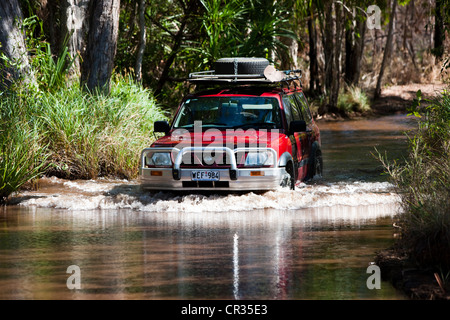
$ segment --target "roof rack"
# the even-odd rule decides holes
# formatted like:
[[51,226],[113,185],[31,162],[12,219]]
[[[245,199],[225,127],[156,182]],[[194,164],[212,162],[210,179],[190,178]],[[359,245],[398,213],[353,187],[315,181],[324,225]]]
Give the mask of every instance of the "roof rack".
[[223,83],[240,85],[257,84],[280,84],[282,87],[284,83],[289,88],[292,82],[296,87],[295,81],[299,80],[301,88],[302,84],[301,81],[302,73],[301,69],[292,70],[277,71],[277,76],[271,77],[267,77],[263,74],[216,74],[215,70],[196,72],[190,73],[187,80],[192,83],[199,84],[206,84],[210,85],[215,84],[223,84]]

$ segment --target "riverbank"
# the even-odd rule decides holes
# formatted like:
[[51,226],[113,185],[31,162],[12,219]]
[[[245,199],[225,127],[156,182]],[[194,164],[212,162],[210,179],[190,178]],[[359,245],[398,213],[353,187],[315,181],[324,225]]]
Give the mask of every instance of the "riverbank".
[[408,107],[409,107],[417,96],[417,92],[420,90],[422,94],[422,99],[425,100],[435,97],[445,89],[449,85],[437,82],[439,83],[421,84],[421,83],[402,85],[393,85],[382,89],[380,98],[374,101],[372,101],[371,108],[374,114],[381,115],[406,112]]
[[[403,114],[407,112],[408,107],[410,107],[417,95],[417,91],[421,91],[423,100],[434,98],[446,88],[448,88],[448,84],[437,82],[426,84],[417,83],[402,85],[394,85],[383,88],[381,92],[380,98],[370,101],[370,109],[364,112],[329,112],[325,114],[318,114],[318,109],[315,119],[321,121],[340,121],[348,119],[364,119],[386,115]],[[373,92],[368,92],[368,96],[373,96]],[[422,104],[427,104],[424,100]]]
[[450,300],[450,287],[449,283],[445,283],[444,275],[439,271],[431,268],[427,269],[419,268],[414,262],[409,259],[407,255],[397,248],[394,247],[380,251],[376,254],[375,261],[376,265],[380,267],[382,279],[391,283],[398,290],[402,292],[411,299],[416,300]]
[[[446,257],[445,252],[448,245],[445,235],[446,225],[446,219],[440,219],[446,205],[441,206],[439,199],[442,189],[434,174],[429,174],[435,170],[441,172],[440,182],[445,184],[445,169],[440,167],[440,158],[446,159],[443,164],[449,159],[445,156],[446,149],[438,149],[441,140],[445,147],[446,134],[434,136],[433,132],[445,121],[445,117],[441,119],[440,108],[445,109],[446,104],[437,103],[429,106],[438,113],[436,118],[428,116],[424,119],[426,126],[418,131],[415,141],[410,147],[418,149],[409,156],[408,163],[403,170],[396,165],[389,164],[390,174],[395,184],[400,187],[405,211],[399,219],[406,229],[402,230],[400,225],[393,225],[400,232],[394,236],[403,237],[391,247],[376,253],[375,263],[380,267],[382,277],[397,289],[405,293],[410,299],[419,300],[450,300],[450,273],[445,265]],[[441,85],[411,85],[408,89],[402,88],[387,88],[383,93],[384,97],[375,103],[374,110],[380,113],[404,112],[404,108],[411,104],[417,91],[421,90],[423,99],[429,99],[438,96],[449,86]],[[434,143],[434,150],[429,147],[430,141]],[[439,121],[439,126],[432,121]],[[429,152],[428,158],[424,153]],[[422,185],[428,186],[423,189]]]

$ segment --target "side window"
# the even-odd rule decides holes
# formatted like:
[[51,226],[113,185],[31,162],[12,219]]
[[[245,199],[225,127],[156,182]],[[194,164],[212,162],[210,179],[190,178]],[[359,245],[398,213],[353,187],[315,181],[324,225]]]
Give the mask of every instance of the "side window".
[[296,100],[294,95],[289,95],[288,98],[292,107],[292,111],[294,120],[304,120],[303,117],[303,116],[299,109],[298,104]]
[[290,122],[294,120],[294,116],[292,110],[291,104],[289,99],[285,96],[283,98],[283,110],[284,108],[287,124],[289,127]]
[[304,118],[307,123],[311,123],[312,119],[312,116],[309,109],[308,104],[305,97],[303,93],[297,93],[296,96],[297,100],[299,104]]

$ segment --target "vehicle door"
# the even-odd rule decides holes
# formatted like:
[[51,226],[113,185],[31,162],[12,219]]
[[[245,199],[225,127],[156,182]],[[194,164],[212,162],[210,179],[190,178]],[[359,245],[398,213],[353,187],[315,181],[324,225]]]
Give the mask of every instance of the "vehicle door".
[[313,126],[312,116],[309,110],[309,108],[305,98],[303,92],[296,92],[294,95],[300,112],[306,124],[307,129],[306,130],[306,136],[307,140],[305,148],[309,150],[307,152],[309,156],[309,152],[311,149],[312,144],[315,140],[315,132]]
[[[307,160],[309,155],[309,151],[307,147],[308,143],[307,132],[296,132],[290,137],[293,146],[294,144],[296,148],[295,153],[293,149],[293,155],[299,179],[302,180],[306,173],[306,168]],[[284,101],[285,107],[287,107],[290,111],[291,120],[289,122],[293,120],[295,121],[304,120],[301,112],[295,97],[293,94],[285,95]]]
[[296,92],[295,95],[299,107],[307,126],[307,131],[306,131],[308,142],[307,141],[308,147],[311,151],[312,146],[315,141],[319,141],[320,138],[318,129],[315,125],[313,121],[313,118],[309,108],[308,103],[305,96],[304,96],[303,92]]

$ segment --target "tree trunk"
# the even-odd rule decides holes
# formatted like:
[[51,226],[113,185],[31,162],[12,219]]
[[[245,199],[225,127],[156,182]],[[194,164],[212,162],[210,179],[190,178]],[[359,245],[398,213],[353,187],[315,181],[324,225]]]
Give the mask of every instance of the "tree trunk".
[[345,68],[344,79],[348,85],[358,85],[360,76],[362,55],[363,55],[364,44],[366,28],[366,22],[359,19],[357,21],[353,20],[352,27],[345,31],[345,50],[346,54],[345,59]]
[[14,81],[22,81],[29,84],[36,84],[35,76],[30,66],[24,36],[20,29],[22,25],[23,19],[22,13],[19,4],[18,0],[11,0],[7,1],[0,1],[0,51],[7,59],[7,61],[0,61],[0,89],[8,88]]
[[71,73],[78,75],[81,73],[81,59],[84,55],[86,47],[86,35],[89,29],[89,22],[87,17],[90,0],[63,0],[61,4],[62,20],[61,26],[62,28],[63,41],[66,41],[69,54],[74,59],[71,68]]
[[444,50],[443,44],[445,39],[444,24],[443,15],[442,17],[443,0],[436,0],[435,9],[435,17],[434,40],[434,48],[433,52],[435,56],[439,58],[442,57]]
[[310,71],[310,85],[309,83],[311,94],[315,95],[316,93],[320,92],[319,72],[318,61],[317,38],[316,27],[314,17],[312,13],[311,13],[310,17],[307,22],[309,38],[309,49]]
[[330,94],[333,72],[333,63],[334,41],[334,35],[333,33],[334,29],[333,12],[334,4],[330,4],[325,10],[324,15],[324,32],[323,36],[324,44],[323,42],[325,62],[324,68],[325,70],[325,77],[324,81],[325,87],[325,93]]
[[89,12],[89,29],[87,46],[85,56],[81,68],[81,86],[91,92],[98,91],[108,95],[110,88],[110,80],[114,64],[114,59],[117,47],[119,16],[120,0],[91,0]]
[[334,39],[335,41],[333,49],[333,56],[331,62],[332,66],[332,70],[331,75],[332,75],[330,91],[329,98],[329,104],[332,109],[336,108],[338,100],[340,85],[340,78],[341,74],[340,69],[340,65],[342,38],[342,25],[340,21],[344,20],[343,19],[342,14],[342,8],[338,5],[333,5],[335,12],[335,19],[333,24],[334,28]]
[[39,18],[43,24],[44,33],[49,36],[49,42],[53,52],[54,51],[57,50],[59,45],[59,37],[60,35],[55,27],[57,23],[57,19],[55,19],[55,14],[58,10],[58,5],[56,1],[43,0],[39,0],[39,8],[36,13]]
[[177,54],[180,47],[181,47],[182,41],[183,36],[187,22],[187,16],[185,16],[177,33],[174,39],[174,44],[171,53],[166,61],[164,65],[163,71],[157,85],[156,89],[154,93],[155,97],[159,96],[165,84],[169,78],[169,72],[172,65],[175,60]]
[[389,23],[389,27],[388,34],[385,47],[383,58],[375,91],[374,98],[377,99],[381,96],[381,87],[382,79],[387,62],[388,58],[389,59],[393,44],[393,36],[394,22],[397,3],[397,0],[393,0],[390,20]]
[[139,0],[139,25],[140,29],[139,46],[136,59],[136,66],[135,68],[136,80],[139,84],[142,80],[142,66],[146,43],[146,37],[145,14],[145,0]]
[[280,41],[288,48],[287,50],[283,50],[279,53],[280,65],[280,69],[283,70],[294,70],[299,68],[298,63],[298,41],[289,37],[280,37]]

